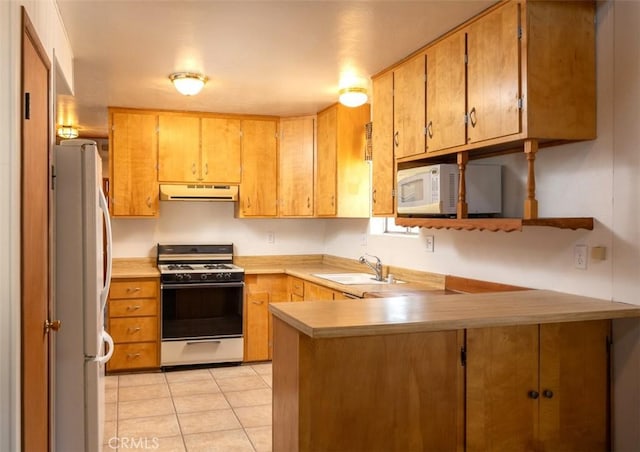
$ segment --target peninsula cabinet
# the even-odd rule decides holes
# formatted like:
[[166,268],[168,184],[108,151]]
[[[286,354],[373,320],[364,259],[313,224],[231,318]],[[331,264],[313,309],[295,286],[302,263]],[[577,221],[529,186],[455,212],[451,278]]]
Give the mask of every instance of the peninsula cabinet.
[[610,320],[468,329],[466,335],[466,442],[468,451],[528,450],[539,451],[555,450],[580,452],[609,450],[609,354]]
[[175,183],[205,183],[236,184],[240,183],[241,135],[239,118],[209,116],[175,112],[176,113],[160,113],[159,118],[159,167],[158,178],[160,182]]
[[110,154],[109,164],[110,184],[110,208],[112,216],[154,217],[158,215],[157,149],[157,128],[158,116],[154,113],[132,110],[109,108],[109,132]]
[[269,303],[274,302],[288,301],[287,284],[287,276],[282,274],[260,274],[256,275],[246,275],[245,280],[244,343],[244,362],[270,360],[272,356],[272,336],[271,315],[268,309]]
[[315,130],[315,117],[311,116],[306,117],[284,118],[280,119],[280,137],[278,182],[279,188],[279,216],[286,217],[309,217],[314,215],[314,172]]
[[239,188],[239,200],[236,204],[236,217],[275,217],[277,213],[277,163],[278,148],[277,143],[278,123],[277,119],[243,119],[241,123],[242,133],[242,181]]
[[335,104],[317,114],[317,136],[315,202],[315,214],[322,217],[361,218],[368,218],[370,214],[369,194],[370,190],[369,177],[369,166],[365,159],[366,134],[365,127],[370,120],[370,109],[369,104],[354,108],[346,107],[340,104]]
[[450,331],[313,339],[274,316],[273,387],[273,451],[456,451],[464,448],[463,427],[464,411],[463,372],[459,357],[463,334],[457,331]]
[[375,102],[372,114],[372,190],[371,199],[373,216],[393,216],[395,212],[395,168],[393,144],[393,71],[389,71],[372,81],[373,98]]

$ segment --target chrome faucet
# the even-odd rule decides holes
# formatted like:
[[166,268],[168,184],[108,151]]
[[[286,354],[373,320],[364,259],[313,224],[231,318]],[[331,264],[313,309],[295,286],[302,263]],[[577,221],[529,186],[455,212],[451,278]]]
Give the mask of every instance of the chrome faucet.
[[[359,263],[365,264],[375,271],[375,280],[379,281],[383,281],[382,274],[382,265],[381,261],[378,257],[369,254],[365,254],[359,258]],[[375,265],[372,264],[365,258],[365,255],[377,259]]]

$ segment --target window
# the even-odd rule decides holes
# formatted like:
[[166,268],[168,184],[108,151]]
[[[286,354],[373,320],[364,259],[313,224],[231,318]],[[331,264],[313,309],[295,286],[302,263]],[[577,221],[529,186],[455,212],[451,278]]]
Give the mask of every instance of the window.
[[387,233],[403,234],[412,235],[419,235],[419,227],[409,227],[399,226],[395,224],[395,217],[386,217],[385,220],[385,228],[384,232]]

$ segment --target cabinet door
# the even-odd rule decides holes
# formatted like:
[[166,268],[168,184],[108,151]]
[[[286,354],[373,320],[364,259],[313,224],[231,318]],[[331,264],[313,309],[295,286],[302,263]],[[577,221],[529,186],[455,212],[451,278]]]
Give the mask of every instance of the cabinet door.
[[425,94],[426,90],[425,55],[421,54],[404,63],[394,70],[394,132],[395,158],[399,158],[425,153]]
[[315,121],[313,117],[304,117],[300,118],[289,118],[281,120],[281,138],[279,156],[279,176],[280,216],[313,216],[313,191],[314,179],[313,174],[314,166],[314,125]]
[[537,449],[536,441],[538,416],[538,400],[529,396],[529,391],[538,391],[538,325],[515,326],[468,329],[466,340],[466,365],[467,451],[496,451],[501,450],[520,451]]
[[242,120],[242,182],[240,186],[239,201],[239,208],[240,216],[276,216],[277,212],[277,122],[273,120]]
[[306,281],[304,284],[304,301],[315,301],[334,300],[334,291],[326,287],[322,286]]
[[581,451],[592,450],[606,450],[610,449],[609,436],[609,363],[608,339],[610,332],[610,320],[605,320],[551,324],[540,325],[540,439],[543,450]]
[[316,214],[320,216],[335,216],[337,212],[336,204],[337,200],[336,196],[337,186],[337,107],[334,106],[319,113],[317,117],[317,131],[318,135],[317,142],[316,169]]
[[465,76],[465,36],[464,32],[458,32],[429,48],[427,52],[427,85],[426,106],[427,128],[427,152],[432,152],[456,146],[464,145],[466,141],[465,120],[466,81]]
[[201,118],[202,133],[201,137],[202,165],[201,169],[203,182],[238,184],[241,179],[241,119],[213,118]]
[[509,2],[473,23],[466,29],[467,37],[468,67],[468,124],[467,143],[473,143],[519,133],[521,121],[521,111],[519,107],[520,91],[520,75],[519,6],[518,2]]
[[393,92],[394,74],[390,71],[373,81],[373,98],[375,103],[373,107],[372,154],[372,178],[373,182],[372,193],[372,210],[374,216],[393,216],[395,212],[395,181],[394,148]]
[[110,176],[111,212],[113,216],[155,216],[158,212],[157,152],[157,116],[152,114],[145,114],[113,112],[111,116],[111,172]]
[[246,299],[246,305],[245,352],[244,361],[257,361],[269,359],[269,313],[268,309],[269,299],[269,292],[247,292]]
[[200,170],[200,118],[196,116],[176,115],[159,115],[158,154],[159,163],[158,178],[159,182],[176,182],[181,183],[202,181]]

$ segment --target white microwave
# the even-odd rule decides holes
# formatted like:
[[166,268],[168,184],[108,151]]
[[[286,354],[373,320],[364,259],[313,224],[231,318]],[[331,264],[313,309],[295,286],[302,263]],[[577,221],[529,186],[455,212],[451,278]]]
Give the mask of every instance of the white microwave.
[[[438,165],[425,166],[399,170],[397,174],[397,214],[402,215],[443,216],[455,215],[457,210],[459,170],[457,164],[436,164]],[[502,201],[501,166],[490,164],[467,164],[465,173],[467,206],[469,215],[499,215],[502,210]]]

